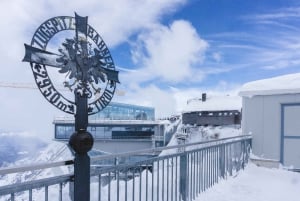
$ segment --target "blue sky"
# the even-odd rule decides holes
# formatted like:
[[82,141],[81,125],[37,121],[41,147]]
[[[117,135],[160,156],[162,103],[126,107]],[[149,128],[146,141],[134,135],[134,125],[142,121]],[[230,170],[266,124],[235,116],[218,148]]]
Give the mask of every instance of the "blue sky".
[[[41,23],[54,16],[67,15],[73,16],[75,11],[84,16],[89,16],[89,24],[95,28],[108,45],[117,68],[120,72],[120,84],[118,90],[126,94],[114,96],[113,101],[136,104],[155,107],[157,117],[167,116],[181,111],[189,98],[199,97],[204,92],[211,94],[237,94],[241,86],[247,82],[286,74],[299,72],[300,58],[300,3],[295,0],[147,0],[136,1],[132,0],[103,1],[99,0],[92,0],[82,1],[78,0],[68,1],[55,0],[43,1],[2,0],[0,4],[0,25],[2,29],[0,33],[1,43],[0,47],[1,67],[0,82],[9,83],[33,83],[34,79],[28,64],[20,62],[24,55],[24,48],[23,43],[29,43],[34,32]],[[43,132],[51,139],[53,127],[51,123],[54,117],[64,115],[46,101],[38,90],[0,88],[0,129],[27,131],[38,135]],[[59,83],[60,79],[52,78]]]
[[[221,71],[220,73],[212,73],[199,80],[198,86],[213,87],[218,83],[222,81],[234,84],[242,84],[249,81],[290,73],[298,72],[299,64],[299,53],[294,52],[296,47],[288,47],[293,44],[295,45],[300,41],[296,38],[299,33],[299,9],[297,1],[250,1],[228,0],[194,0],[186,3],[182,6],[178,8],[176,12],[164,15],[160,22],[165,26],[169,26],[176,20],[184,20],[189,23],[197,32],[198,36],[209,44],[202,56],[206,58],[202,61],[195,64],[195,68],[202,69],[213,69]],[[115,56],[115,61],[117,65],[125,65],[129,68],[139,67],[132,63],[130,52],[125,53],[130,47],[125,43],[111,51]],[[182,88],[194,86],[194,84],[186,81],[175,86]],[[179,45],[174,51],[180,51]],[[132,36],[132,40],[136,40],[136,36]]]

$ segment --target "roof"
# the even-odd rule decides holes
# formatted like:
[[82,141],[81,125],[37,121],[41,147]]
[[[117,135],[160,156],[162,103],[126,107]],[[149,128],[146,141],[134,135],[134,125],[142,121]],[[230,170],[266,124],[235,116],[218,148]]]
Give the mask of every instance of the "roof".
[[236,110],[241,110],[242,104],[241,97],[237,96],[223,95],[225,96],[214,96],[208,95],[206,101],[203,102],[200,98],[198,100],[197,98],[189,100],[183,110],[183,112],[202,111],[217,111]]
[[243,85],[239,93],[240,96],[245,97],[249,97],[261,95],[272,95],[287,94],[291,94],[300,93],[300,73],[294,73],[296,74],[291,74],[275,77],[272,78],[259,80],[247,83]]

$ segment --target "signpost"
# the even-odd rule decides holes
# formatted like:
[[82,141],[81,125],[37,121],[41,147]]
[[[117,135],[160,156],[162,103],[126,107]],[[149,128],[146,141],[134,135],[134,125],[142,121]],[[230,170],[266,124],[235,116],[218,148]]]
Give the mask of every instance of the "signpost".
[[[33,36],[30,45],[25,44],[25,55],[23,61],[29,62],[37,85],[40,91],[47,100],[53,105],[64,112],[75,115],[75,131],[70,138],[69,144],[75,152],[74,169],[74,201],[90,200],[90,159],[87,152],[92,149],[93,143],[93,136],[87,131],[88,121],[88,115],[94,114],[105,108],[111,100],[114,94],[118,81],[118,73],[115,69],[114,63],[109,51],[105,43],[95,29],[88,24],[88,18],[79,16],[75,12],[75,17],[65,16],[60,16],[49,19],[40,25]],[[69,99],[56,89],[47,71],[48,67],[57,69],[57,73],[64,75],[65,80],[63,84],[70,92],[74,93],[75,101]],[[51,44],[55,46],[59,37],[64,32],[76,31],[72,38],[65,38],[60,47],[55,51],[46,48]]]

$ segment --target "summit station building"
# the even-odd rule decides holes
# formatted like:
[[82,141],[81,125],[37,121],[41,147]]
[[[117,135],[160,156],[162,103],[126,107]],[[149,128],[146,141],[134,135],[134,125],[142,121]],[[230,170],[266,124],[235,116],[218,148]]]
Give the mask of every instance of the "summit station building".
[[[164,129],[164,125],[155,120],[155,112],[154,108],[135,105],[112,102],[107,107],[97,114],[89,116],[89,125],[87,130],[94,136],[94,149],[110,153],[118,153],[132,151],[157,147],[165,145]],[[61,117],[54,119],[55,140],[62,141],[68,141],[70,137],[75,131],[74,122],[74,118]]]

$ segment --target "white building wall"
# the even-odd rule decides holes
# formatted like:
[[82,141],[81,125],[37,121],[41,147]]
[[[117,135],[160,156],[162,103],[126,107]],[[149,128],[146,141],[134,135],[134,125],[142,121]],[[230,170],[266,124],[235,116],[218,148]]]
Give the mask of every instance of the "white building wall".
[[263,143],[262,143],[264,139],[263,138],[264,136],[260,134],[263,133],[263,99],[261,96],[257,96],[252,98],[244,97],[243,96],[242,105],[242,128],[243,134],[251,134],[253,137],[252,145],[253,147],[253,153],[256,155],[261,155],[262,152],[263,154],[263,146],[262,148]]
[[253,136],[253,153],[258,156],[269,159],[280,160],[280,154],[281,132],[281,104],[288,103],[300,103],[300,94],[289,94],[285,95],[272,95],[247,97],[243,97],[243,105],[242,122],[243,134],[247,134],[251,133]]

